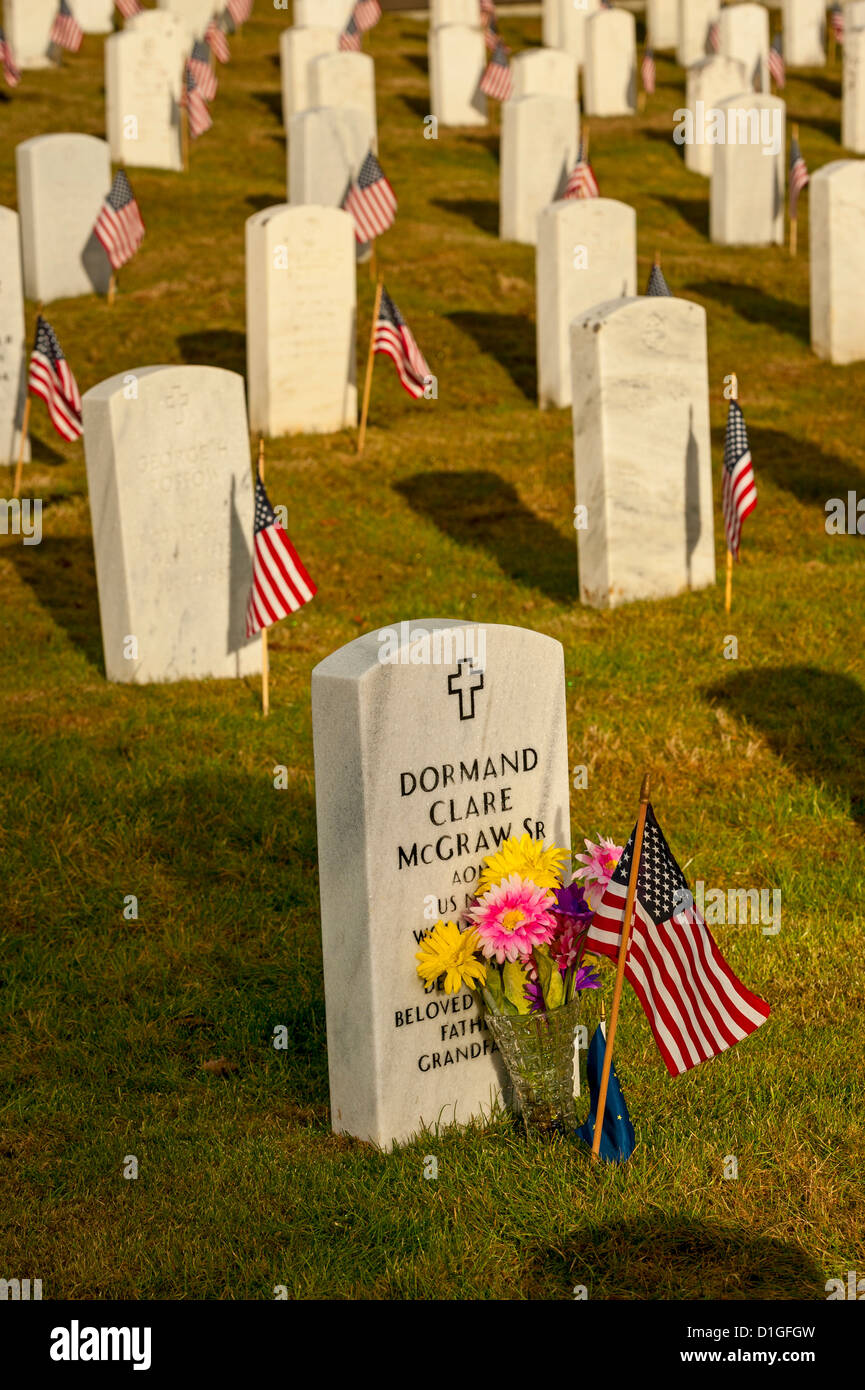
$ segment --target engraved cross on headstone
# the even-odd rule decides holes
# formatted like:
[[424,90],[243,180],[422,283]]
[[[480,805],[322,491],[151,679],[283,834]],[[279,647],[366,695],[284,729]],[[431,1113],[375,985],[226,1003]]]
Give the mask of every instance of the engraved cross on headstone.
[[[448,676],[448,690],[450,695],[459,695],[460,720],[469,720],[475,718],[475,693],[484,688],[484,671],[475,668],[470,658],[465,658],[458,661],[458,670]],[[468,712],[466,712],[466,700],[468,704]]]
[[170,409],[176,412],[174,416],[174,423],[178,426],[184,422],[184,410],[188,402],[188,394],[181,391],[181,389],[178,385],[174,385],[164,398],[164,404]]

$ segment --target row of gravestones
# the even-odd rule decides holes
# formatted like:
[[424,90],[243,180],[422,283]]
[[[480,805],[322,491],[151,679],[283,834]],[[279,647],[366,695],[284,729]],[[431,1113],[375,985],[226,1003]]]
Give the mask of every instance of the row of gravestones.
[[[3,9],[4,30],[18,67],[25,69],[49,67],[53,65],[49,53],[51,29],[57,14],[59,0],[4,0]],[[189,51],[195,39],[202,37],[210,20],[224,9],[224,4],[214,0],[158,0],[158,12],[173,16],[184,35],[185,53]],[[112,34],[115,9],[114,0],[67,0],[69,7],[85,34]]]

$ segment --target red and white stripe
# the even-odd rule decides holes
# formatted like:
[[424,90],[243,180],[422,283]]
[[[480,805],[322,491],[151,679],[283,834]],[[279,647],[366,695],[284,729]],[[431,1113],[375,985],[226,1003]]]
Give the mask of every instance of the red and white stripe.
[[142,12],[142,8],[138,0],[116,0],[116,7],[124,19],[132,18]]
[[83,432],[81,396],[75,379],[65,359],[61,359],[55,371],[49,358],[34,349],[31,355],[29,367],[29,391],[45,400],[52,424],[59,435],[70,442],[80,438]]
[[16,66],[10,44],[2,35],[2,30],[0,30],[0,60],[2,64],[5,81],[9,87],[15,87],[21,82],[21,72]]
[[356,25],[362,33],[371,29],[379,22],[382,12],[378,0],[358,0],[353,12]]
[[211,102],[217,94],[218,84],[216,76],[210,63],[194,58],[190,58],[187,65],[195,81],[200,96],[207,102]]
[[368,243],[388,229],[394,223],[398,203],[392,187],[384,175],[365,188],[353,182],[344,202],[344,208],[354,218],[356,239],[362,245]]
[[[636,898],[624,974],[640,1000],[669,1073],[675,1076],[721,1053],[754,1032],[770,1014],[769,1005],[745,987],[729,967],[696,907],[689,907],[657,926]],[[587,935],[587,948],[617,961],[628,885],[610,882]]]
[[507,51],[501,43],[497,48],[486,68],[481,80],[480,89],[484,94],[494,100],[505,101],[511,98],[513,90],[513,80],[507,56]]
[[237,24],[243,24],[251,15],[254,0],[227,0],[227,9],[233,21]]
[[94,233],[105,249],[113,269],[117,270],[130,261],[137,251],[145,234],[145,228],[137,204],[134,200],[118,211],[105,201],[94,226]]
[[599,197],[599,187],[594,172],[590,163],[580,159],[570,176],[562,197],[566,199],[586,199]]
[[230,50],[226,35],[215,20],[211,20],[205,33],[205,41],[210,48],[215,58],[221,63],[226,64],[230,59]]
[[246,637],[251,637],[291,613],[297,611],[314,597],[317,590],[287,534],[279,523],[275,522],[257,533],[254,538],[253,579],[247,607],[246,622]]
[[53,23],[49,36],[49,42],[74,53],[80,49],[83,39],[83,30],[67,6],[62,4]]

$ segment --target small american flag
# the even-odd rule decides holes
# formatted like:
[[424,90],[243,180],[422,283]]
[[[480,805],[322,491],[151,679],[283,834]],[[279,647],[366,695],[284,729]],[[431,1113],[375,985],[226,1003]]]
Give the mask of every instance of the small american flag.
[[495,100],[502,101],[508,100],[512,96],[513,82],[509,62],[509,51],[503,42],[499,42],[493,53],[481,80],[480,89],[485,95]]
[[378,0],[358,0],[353,12],[353,16],[360,31],[365,33],[372,28],[379,22],[382,12]]
[[255,495],[253,552],[253,574],[246,615],[246,637],[250,638],[289,614],[298,610],[313,598],[317,589],[287,534],[275,515],[260,477],[256,482]]
[[116,7],[124,19],[132,18],[142,12],[139,0],[116,0]]
[[133,258],[145,234],[145,227],[127,175],[120,169],[115,176],[110,190],[100,211],[93,229],[95,234],[106,250],[113,269],[117,270]]
[[726,432],[722,492],[722,499],[727,545],[734,558],[738,558],[742,523],[757,505],[757,494],[748,437],[743,414],[737,400],[730,399]]
[[830,20],[833,33],[838,44],[843,44],[845,35],[845,21],[842,7],[837,0],[832,7],[830,14]]
[[493,9],[492,14],[485,17],[483,33],[486,47],[491,52],[495,51],[501,40],[498,27],[497,18]]
[[[755,1031],[770,1015],[770,1006],[744,986],[726,962],[688,891],[686,879],[671,852],[650,804],[647,810],[624,975],[637,994],[669,1073],[675,1076],[723,1052]],[[587,948],[618,960],[635,836],[633,831],[590,925],[586,940]]]
[[230,61],[230,50],[225,33],[219,22],[213,18],[208,25],[205,34],[205,42],[211,50],[215,59],[224,64]]
[[428,366],[412,334],[397,307],[383,287],[381,301],[374,336],[374,351],[390,356],[394,362],[400,380],[405,390],[415,399],[423,397],[426,380],[432,376]]
[[573,198],[578,199],[595,198],[599,197],[599,187],[593,170],[585,155],[585,146],[582,142],[577,163],[569,178],[563,195],[565,199]]
[[719,21],[714,21],[709,25],[707,40],[709,50],[715,53],[719,53],[721,45],[720,26]]
[[185,89],[180,103],[187,108],[189,135],[194,140],[210,129],[213,123],[207,105],[198,88],[193,74],[187,64],[185,80]]
[[768,62],[770,74],[779,90],[785,88],[786,78],[786,69],[783,54],[782,37],[779,32],[773,41],[768,54]]
[[1,27],[0,30],[0,60],[2,64],[5,81],[11,88],[16,86],[20,83],[21,74],[14,61],[11,47]]
[[37,320],[36,335],[29,365],[29,391],[45,400],[53,426],[60,436],[69,441],[77,440],[83,433],[81,396],[76,382],[57,340],[54,330],[40,315]]
[[227,10],[235,24],[243,24],[250,17],[253,6],[253,0],[227,0]]
[[367,243],[388,229],[394,223],[397,206],[396,196],[375,155],[370,151],[367,155],[356,179],[352,181],[342,207],[351,214],[354,220],[357,241],[362,244]]
[[649,95],[655,93],[656,81],[656,65],[653,50],[647,47],[644,54],[641,66],[641,74],[644,91]]
[[655,263],[652,268],[647,285],[646,294],[647,297],[672,297],[671,293],[659,264]]
[[353,13],[349,18],[344,30],[340,33],[338,43],[339,50],[349,52],[360,52],[362,47],[362,34]]
[[798,201],[801,193],[810,181],[810,176],[796,136],[794,135],[791,142],[790,159],[790,173],[789,180],[790,190],[789,199],[791,219],[795,219],[797,215]]
[[60,0],[60,5],[49,35],[49,42],[67,50],[71,52],[77,52],[81,45],[83,38],[83,31],[72,13],[66,0]]
[[212,101],[216,95],[218,86],[216,77],[210,61],[211,51],[207,43],[201,40],[196,40],[187,65],[195,80],[196,85],[201,96],[206,102]]

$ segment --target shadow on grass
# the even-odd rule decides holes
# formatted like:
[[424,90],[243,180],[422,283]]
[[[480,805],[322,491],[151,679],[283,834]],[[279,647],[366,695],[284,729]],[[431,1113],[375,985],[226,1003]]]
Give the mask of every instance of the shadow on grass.
[[281,194],[249,194],[245,199],[245,203],[255,212],[263,210],[270,207],[282,205],[285,200],[285,193]]
[[737,672],[703,691],[706,698],[762,733],[773,753],[799,777],[806,777],[816,784],[844,797],[849,803],[851,817],[863,828],[865,824],[865,690],[851,676],[806,665],[761,668]]
[[219,329],[209,332],[199,332],[180,335],[176,340],[183,362],[190,365],[205,365],[219,367],[243,375],[246,371],[246,334],[235,330]]
[[708,192],[704,198],[692,199],[666,197],[658,200],[673,210],[702,237],[708,239],[710,224],[710,210]]
[[812,114],[806,113],[799,118],[799,124],[823,134],[837,144],[841,145],[841,123],[840,118],[836,119],[819,117]]
[[429,72],[429,65],[427,53],[422,53],[416,54],[412,53],[408,53],[404,55],[407,62],[414,66],[417,70],[427,76]]
[[500,136],[497,132],[492,134],[469,135],[465,138],[468,144],[484,149],[493,159],[498,166],[500,163],[500,149],[501,145]]
[[[29,435],[33,462],[43,464],[62,465],[67,461],[64,455],[45,439],[38,434],[34,434],[32,428]],[[26,487],[27,469],[28,464],[24,464],[23,482]]]
[[267,108],[267,109],[281,127],[283,123],[282,97],[280,92],[268,92],[260,91],[252,94],[254,100]]
[[104,676],[100,621],[93,546],[90,537],[65,536],[59,537],[44,536],[39,546],[17,546],[8,550],[21,579],[28,584],[41,606],[84,654],[88,661]]
[[[841,100],[842,94],[842,84],[840,79],[817,73],[812,73],[805,80],[812,86],[834,100]],[[804,121],[805,117],[799,117],[800,121]]]
[[538,590],[559,604],[570,605],[578,602],[577,544],[562,537],[549,522],[538,519],[525,505],[512,485],[488,470],[434,471],[416,474],[393,485],[414,511],[426,518],[459,545],[486,551],[507,575],[525,587]]
[[756,287],[724,280],[710,280],[689,283],[686,288],[690,291],[732,308],[739,317],[750,323],[768,326],[777,331],[787,333],[810,347],[810,313],[807,305],[800,305],[767,293]]
[[802,1249],[790,1242],[757,1234],[741,1226],[674,1217],[666,1219],[648,1215],[630,1220],[620,1220],[588,1227],[559,1250],[527,1251],[530,1269],[537,1271],[537,1282],[553,1296],[553,1289],[572,1298],[575,1286],[584,1285],[590,1299],[600,1297],[609,1300],[656,1299],[731,1300],[776,1299],[819,1300],[825,1299],[825,1275]]
[[499,228],[499,204],[497,200],[483,199],[440,199],[436,198],[431,200],[431,205],[467,218],[475,224],[481,231],[497,237]]
[[525,315],[466,310],[449,312],[446,316],[454,325],[471,336],[481,351],[488,354],[504,367],[527,400],[535,402],[537,390],[535,325]]
[[[760,460],[760,473],[804,502],[818,503],[823,512],[827,499],[845,495],[848,490],[865,491],[865,473],[849,460],[822,451],[819,446],[810,441],[806,443],[780,430],[748,426],[748,434],[754,458]],[[719,444],[723,450],[723,438],[719,435]]]
[[422,120],[429,114],[429,99],[419,96],[414,96],[407,94],[400,94],[400,99],[410,112],[418,117]]

